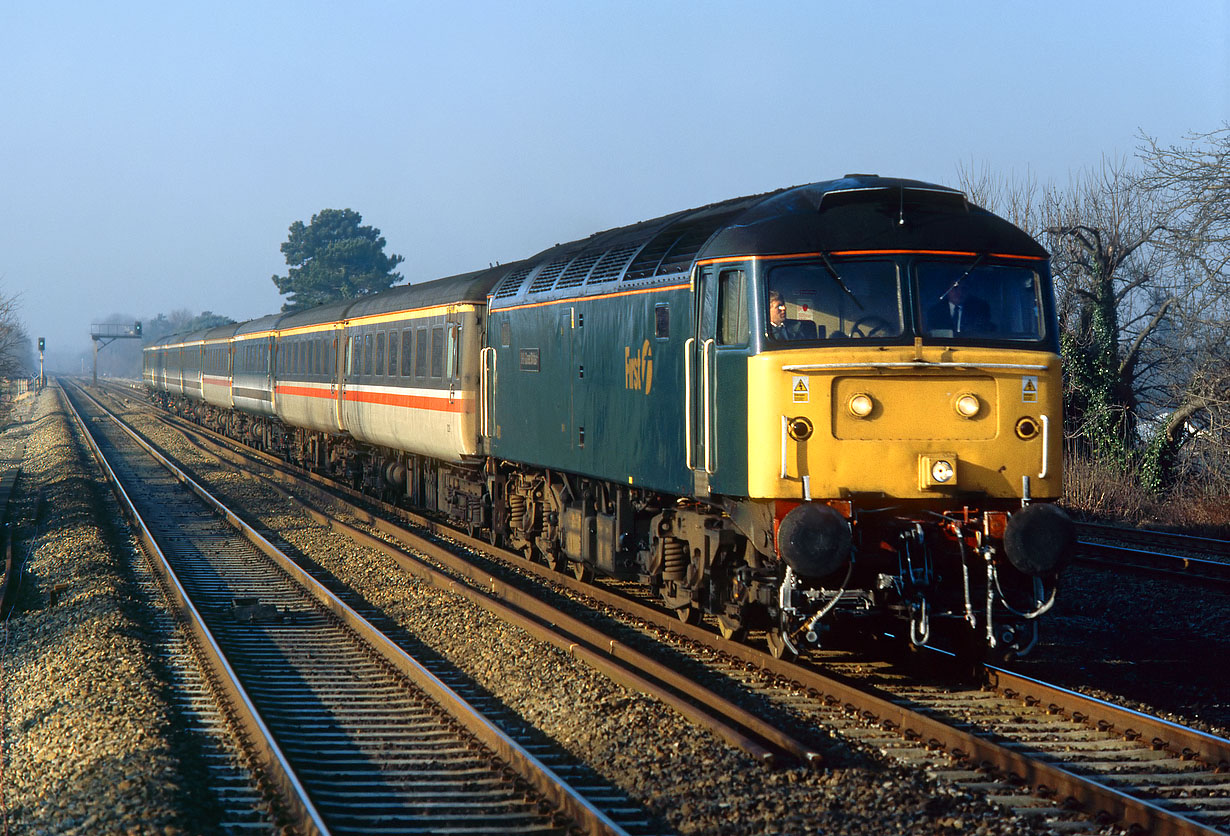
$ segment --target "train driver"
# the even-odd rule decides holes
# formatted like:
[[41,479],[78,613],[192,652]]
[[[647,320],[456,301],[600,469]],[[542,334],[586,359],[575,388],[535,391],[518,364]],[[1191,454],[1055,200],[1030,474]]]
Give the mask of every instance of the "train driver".
[[950,287],[939,300],[929,307],[927,314],[927,328],[930,333],[944,331],[952,335],[979,332],[984,333],[996,330],[991,321],[990,307],[986,301],[968,292],[963,284],[959,282]]
[[817,332],[816,323],[810,320],[786,319],[786,305],[780,291],[770,289],[768,294],[769,308],[769,321],[768,335],[770,339],[777,341],[800,340],[812,340],[817,339]]

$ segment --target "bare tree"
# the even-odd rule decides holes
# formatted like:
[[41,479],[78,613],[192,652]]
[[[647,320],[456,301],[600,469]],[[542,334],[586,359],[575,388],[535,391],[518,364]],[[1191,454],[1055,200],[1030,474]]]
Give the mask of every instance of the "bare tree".
[[1163,147],[1147,136],[1140,152],[1146,168],[1141,183],[1164,212],[1166,227],[1160,243],[1174,261],[1185,291],[1178,299],[1173,332],[1168,335],[1172,353],[1182,358],[1177,372],[1167,377],[1171,405],[1163,427],[1151,443],[1146,476],[1163,488],[1173,482],[1184,463],[1180,454],[1187,451],[1187,464],[1206,476],[1216,473],[1223,485],[1230,484],[1230,282],[1230,123],[1217,130],[1188,136],[1186,144]]
[[0,378],[12,379],[29,376],[32,372],[32,350],[31,341],[23,325],[18,318],[19,304],[19,297],[0,294]]
[[[1050,184],[1040,188],[1034,179],[1004,179],[987,172],[961,171],[962,186],[974,201],[1003,215],[1044,242],[1052,254],[1052,269],[1056,284],[1062,344],[1066,362],[1065,388],[1066,428],[1078,451],[1119,470],[1139,461],[1156,463],[1168,437],[1172,454],[1190,433],[1192,415],[1208,408],[1218,383],[1209,352],[1192,352],[1193,345],[1217,342],[1209,338],[1227,296],[1206,293],[1212,283],[1192,280],[1192,259],[1179,250],[1172,228],[1175,206],[1148,178],[1153,169],[1146,167],[1143,176],[1123,162],[1104,161],[1100,167],[1080,173],[1066,189]],[[1157,489],[1174,474],[1154,469],[1150,485]],[[1198,309],[1204,318],[1189,315]]]
[[1096,458],[1125,466],[1137,436],[1137,427],[1153,396],[1162,360],[1153,350],[1177,297],[1164,252],[1155,245],[1164,227],[1158,207],[1125,164],[1104,162],[1100,168],[1082,174],[1067,191],[1051,188],[1047,194],[1045,233],[1061,298],[1060,311],[1062,337],[1068,365],[1067,405],[1070,427]]

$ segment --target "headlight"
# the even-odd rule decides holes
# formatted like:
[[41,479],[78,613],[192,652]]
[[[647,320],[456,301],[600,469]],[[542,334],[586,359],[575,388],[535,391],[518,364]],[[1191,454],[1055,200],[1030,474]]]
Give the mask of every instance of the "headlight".
[[931,472],[932,479],[937,483],[944,484],[950,481],[953,477],[955,473],[952,463],[946,460],[938,460],[932,463]]
[[850,398],[847,405],[850,413],[857,418],[865,418],[869,416],[874,408],[874,402],[869,394],[863,393],[857,393]]
[[958,396],[954,403],[954,407],[957,413],[963,417],[969,419],[974,417],[980,412],[981,406],[979,399],[973,394],[967,393]]

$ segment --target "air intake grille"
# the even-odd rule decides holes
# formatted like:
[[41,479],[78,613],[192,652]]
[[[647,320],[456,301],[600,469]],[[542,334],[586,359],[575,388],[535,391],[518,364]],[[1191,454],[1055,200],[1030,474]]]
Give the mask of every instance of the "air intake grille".
[[556,287],[560,288],[575,287],[583,284],[590,270],[603,254],[601,250],[590,250],[581,253],[570,263],[557,282]]
[[558,257],[543,268],[530,285],[529,293],[537,293],[547,291],[554,285],[555,281],[572,258],[571,253]]
[[616,246],[605,252],[595,266],[589,278],[590,285],[614,280],[618,278],[624,267],[641,246],[641,241]]
[[725,225],[743,209],[740,208],[677,221],[664,229],[640,252],[629,268],[625,276],[625,281],[648,278],[654,276],[686,271],[703,245],[720,228]]
[[507,275],[493,291],[493,297],[497,299],[507,298],[516,295],[520,288],[522,283],[532,270],[533,265],[529,264],[518,268]]

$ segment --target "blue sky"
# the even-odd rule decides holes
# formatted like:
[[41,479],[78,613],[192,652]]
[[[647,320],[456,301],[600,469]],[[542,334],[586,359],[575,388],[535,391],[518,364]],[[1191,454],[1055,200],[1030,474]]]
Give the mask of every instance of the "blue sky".
[[553,243],[715,200],[862,171],[954,184],[961,166],[1064,183],[1082,168],[1134,154],[1140,131],[1170,143],[1230,121],[1230,2],[1214,2],[764,2],[386,2],[102,3],[8,0],[0,8],[0,293],[19,294],[26,325],[65,366],[90,348],[89,325],[115,313],[142,319],[181,308],[247,318],[278,310],[282,301],[269,277],[286,269],[279,247],[292,223],[325,208],[353,208],[382,230],[406,280],[421,281],[530,255]]

